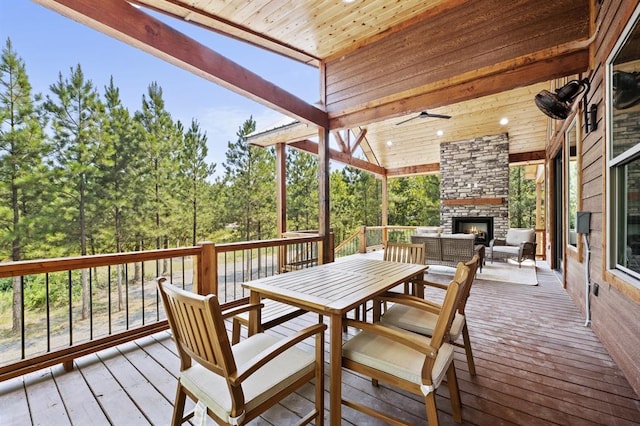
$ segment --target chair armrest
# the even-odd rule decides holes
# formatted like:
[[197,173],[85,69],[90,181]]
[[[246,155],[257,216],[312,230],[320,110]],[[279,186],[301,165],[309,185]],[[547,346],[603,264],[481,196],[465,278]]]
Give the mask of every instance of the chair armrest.
[[370,323],[349,319],[347,319],[344,325],[356,328],[379,335],[395,342],[411,348],[424,354],[431,358],[435,358],[437,354],[437,350],[430,345],[431,339],[428,337],[418,334],[395,328],[391,328],[377,323]]
[[412,280],[411,283],[419,285],[424,287],[425,286],[429,286],[445,290],[448,288],[448,284],[442,283],[433,282],[425,280],[421,280],[417,279],[416,280]]
[[256,309],[261,309],[265,306],[262,302],[257,304],[246,304],[229,308],[229,309],[222,311],[221,314],[223,319],[227,319],[241,313],[249,311]]
[[491,240],[489,244],[490,247],[497,246],[505,246],[506,244],[506,239],[503,239],[495,238]]
[[437,314],[441,311],[441,305],[435,303],[425,299],[416,296],[391,292],[386,292],[375,298],[378,300],[396,303],[404,305]]
[[315,324],[297,332],[291,336],[284,339],[276,343],[265,349],[242,365],[237,367],[236,375],[231,378],[235,385],[239,385],[250,376],[267,363],[295,345],[312,336],[318,334],[321,340],[320,344],[324,345],[324,333],[327,328],[326,324]]
[[534,255],[536,251],[536,247],[537,243],[533,242],[520,242],[519,254],[521,257],[525,250],[530,250]]

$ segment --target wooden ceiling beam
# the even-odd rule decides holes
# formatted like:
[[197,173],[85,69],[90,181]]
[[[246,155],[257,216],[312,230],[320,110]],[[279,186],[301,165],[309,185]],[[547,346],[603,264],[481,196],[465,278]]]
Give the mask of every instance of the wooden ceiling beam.
[[35,0],[36,2],[61,14],[189,71],[219,85],[301,121],[321,127],[328,127],[327,113],[295,96],[193,39],[185,35],[159,20],[147,14],[123,0],[102,0],[98,2],[91,0]]
[[355,139],[353,146],[351,148],[351,153],[352,155],[355,151],[360,145],[364,139],[367,133],[367,128],[363,128],[356,137],[356,141]]
[[[349,151],[349,149],[340,132],[341,131],[336,131],[334,132],[333,132],[335,139],[340,148],[342,152],[346,152],[345,153]],[[349,130],[346,130],[346,134],[348,138],[349,132],[348,134]]]
[[[371,173],[376,175],[383,176],[386,174],[386,170],[382,167],[357,158],[352,157],[350,154],[344,153],[334,149],[329,150],[330,159]],[[310,140],[302,140],[293,143],[289,143],[288,146],[314,155],[318,155],[318,144]]]
[[509,163],[512,164],[534,162],[543,162],[546,157],[546,150],[540,150],[538,151],[526,152],[509,154]]
[[395,168],[387,170],[387,177],[389,178],[411,176],[418,175],[440,173],[440,163],[432,163],[430,164],[426,164],[404,167]]

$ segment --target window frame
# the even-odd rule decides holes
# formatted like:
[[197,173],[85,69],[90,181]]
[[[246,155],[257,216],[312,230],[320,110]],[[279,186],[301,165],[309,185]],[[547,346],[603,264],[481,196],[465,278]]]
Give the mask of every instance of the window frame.
[[626,215],[626,197],[622,196],[624,192],[624,183],[627,179],[621,176],[626,172],[626,165],[634,161],[640,161],[640,142],[614,157],[613,110],[613,89],[612,85],[615,59],[629,40],[634,29],[640,30],[640,5],[638,5],[615,44],[605,63],[605,89],[606,97],[605,108],[608,125],[606,131],[605,151],[607,192],[606,203],[606,227],[607,231],[605,263],[607,271],[619,277],[636,288],[640,288],[640,273],[632,270],[618,263],[619,256],[621,233],[620,225],[622,212]]
[[[577,211],[581,211],[581,200],[582,196],[581,185],[581,175],[580,171],[581,165],[581,142],[582,136],[580,131],[581,125],[578,114],[576,115],[571,123],[566,130],[564,142],[565,154],[564,162],[565,166],[565,193],[566,207],[564,217],[565,225],[565,246],[570,250],[577,252],[580,244],[580,239],[577,233]],[[576,172],[575,177],[575,204],[576,216],[574,216],[574,224],[575,244],[571,244],[571,230],[570,226],[571,220],[571,162],[575,161]],[[575,143],[575,156],[571,156],[571,135]]]

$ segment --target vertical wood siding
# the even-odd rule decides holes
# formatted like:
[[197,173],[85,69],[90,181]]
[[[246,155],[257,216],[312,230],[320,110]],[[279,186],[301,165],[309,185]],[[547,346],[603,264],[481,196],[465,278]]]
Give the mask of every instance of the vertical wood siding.
[[[640,395],[640,312],[640,307],[636,298],[628,296],[638,291],[627,284],[607,282],[605,243],[607,233],[606,224],[607,183],[606,178],[605,135],[607,124],[604,120],[606,92],[604,80],[607,58],[638,2],[634,1],[612,0],[603,3],[594,13],[595,20],[600,23],[599,36],[596,40],[594,48],[593,69],[589,77],[592,82],[589,104],[598,104],[598,129],[584,136],[582,143],[582,210],[592,211],[590,240],[591,254],[590,272],[592,284],[597,282],[600,287],[598,297],[591,296],[591,310],[592,328],[625,375],[636,392]],[[583,260],[568,256],[566,261],[567,275],[566,289],[573,300],[584,313],[585,285],[585,273]]]

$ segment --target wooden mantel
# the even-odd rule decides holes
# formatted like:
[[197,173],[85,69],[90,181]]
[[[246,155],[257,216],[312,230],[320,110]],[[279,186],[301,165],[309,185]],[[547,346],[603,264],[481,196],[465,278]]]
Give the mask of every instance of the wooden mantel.
[[505,201],[503,197],[495,197],[493,198],[475,198],[453,199],[447,199],[442,201],[444,205],[486,205],[490,204],[493,205],[499,204],[503,204]]

